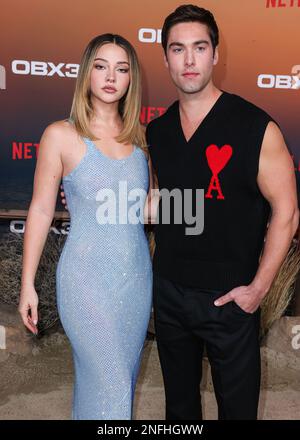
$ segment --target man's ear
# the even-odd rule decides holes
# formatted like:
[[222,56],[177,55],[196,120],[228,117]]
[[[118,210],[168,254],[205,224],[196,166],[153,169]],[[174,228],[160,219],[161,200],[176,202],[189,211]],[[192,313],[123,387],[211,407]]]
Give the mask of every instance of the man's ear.
[[218,45],[215,49],[213,60],[213,65],[216,65],[217,64],[219,59],[219,56]]
[[164,61],[166,68],[169,68],[169,65],[166,54],[164,54]]

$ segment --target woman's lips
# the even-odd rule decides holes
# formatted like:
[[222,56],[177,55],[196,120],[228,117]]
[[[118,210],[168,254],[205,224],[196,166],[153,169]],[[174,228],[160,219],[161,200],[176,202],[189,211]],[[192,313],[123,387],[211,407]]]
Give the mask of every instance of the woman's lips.
[[101,89],[108,93],[115,93],[117,90],[115,88],[111,87],[105,87]]

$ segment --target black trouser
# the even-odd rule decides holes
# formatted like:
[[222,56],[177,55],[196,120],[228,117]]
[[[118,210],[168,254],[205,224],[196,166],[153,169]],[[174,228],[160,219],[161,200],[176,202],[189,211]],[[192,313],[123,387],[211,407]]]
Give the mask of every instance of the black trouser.
[[166,420],[189,420],[202,419],[200,388],[202,373],[202,359],[204,344],[210,361],[213,383],[218,406],[219,420],[256,419],[260,385],[260,358],[259,337],[260,309],[253,314],[245,313],[234,301],[219,307],[214,306],[214,300],[227,292],[210,290],[184,286],[163,278],[155,273],[154,278],[154,312],[156,336],[166,395]]

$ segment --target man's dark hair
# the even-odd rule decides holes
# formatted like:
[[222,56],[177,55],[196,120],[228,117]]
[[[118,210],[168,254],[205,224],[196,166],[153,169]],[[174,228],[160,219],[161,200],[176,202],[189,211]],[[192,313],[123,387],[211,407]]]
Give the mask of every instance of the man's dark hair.
[[167,45],[170,29],[175,25],[179,23],[188,22],[198,22],[207,26],[210,37],[214,51],[219,42],[219,30],[213,15],[210,11],[192,4],[187,5],[183,5],[179,6],[176,10],[166,17],[162,30],[162,44],[165,54],[167,53]]

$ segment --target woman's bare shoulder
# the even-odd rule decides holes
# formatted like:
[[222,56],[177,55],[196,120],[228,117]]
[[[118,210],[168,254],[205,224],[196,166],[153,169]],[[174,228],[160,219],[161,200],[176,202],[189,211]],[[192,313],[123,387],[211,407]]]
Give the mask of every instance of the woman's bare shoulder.
[[76,135],[76,131],[71,123],[70,123],[67,119],[63,120],[56,121],[48,125],[44,131],[43,136],[53,140],[71,140]]

